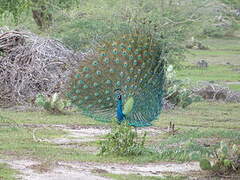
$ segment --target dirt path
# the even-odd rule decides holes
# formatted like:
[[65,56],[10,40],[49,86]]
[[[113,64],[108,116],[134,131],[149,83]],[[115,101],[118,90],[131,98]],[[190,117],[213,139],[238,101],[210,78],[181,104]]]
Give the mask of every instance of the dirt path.
[[5,163],[7,163],[12,168],[19,171],[21,174],[16,177],[25,180],[107,180],[107,178],[105,178],[95,175],[89,171],[87,171],[81,168],[77,169],[70,168],[69,166],[58,165],[50,169],[44,169],[46,170],[41,169],[41,165],[39,162],[28,160],[0,160],[0,162]]
[[[51,139],[50,142],[60,145],[66,145],[74,143],[89,142],[98,140],[103,138],[101,136],[108,134],[110,132],[110,128],[109,127],[81,126],[73,126],[75,127],[59,125],[55,125],[50,128],[60,128],[64,131],[67,132],[67,135],[63,137],[59,138]],[[156,136],[162,133],[166,132],[166,130],[162,131],[164,130],[161,128],[152,127],[148,127],[146,128],[138,128],[138,130],[137,130],[139,134],[143,134],[146,131],[149,137],[150,136]]]
[[163,177],[167,173],[171,173],[188,174],[188,173],[200,171],[198,163],[193,162],[180,164],[176,163],[171,163],[165,162],[161,163],[137,164],[127,164],[107,163],[73,162],[58,162],[52,167],[47,168],[42,167],[41,163],[35,161],[27,160],[0,160],[0,162],[9,164],[12,168],[18,170],[21,174],[17,177],[27,180],[43,180],[41,179],[48,180],[86,180],[105,180],[108,178],[101,177],[94,174],[93,172],[102,174],[100,173],[125,174],[136,174],[144,176],[156,176]]

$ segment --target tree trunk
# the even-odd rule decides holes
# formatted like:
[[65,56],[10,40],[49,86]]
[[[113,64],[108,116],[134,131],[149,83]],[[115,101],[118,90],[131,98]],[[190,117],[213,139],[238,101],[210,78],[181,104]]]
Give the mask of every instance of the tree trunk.
[[45,1],[32,0],[33,4],[32,13],[34,20],[38,26],[40,30],[44,30],[49,28],[52,23],[52,15],[48,10],[48,8],[44,2]]

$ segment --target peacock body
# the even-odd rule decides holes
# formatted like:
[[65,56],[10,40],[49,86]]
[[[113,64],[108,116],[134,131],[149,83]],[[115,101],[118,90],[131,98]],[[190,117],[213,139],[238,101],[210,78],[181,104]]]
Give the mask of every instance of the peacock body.
[[130,125],[139,127],[151,125],[151,121],[158,118],[161,111],[162,106],[163,88],[165,76],[164,69],[164,59],[162,57],[163,50],[159,46],[157,42],[149,35],[142,33],[131,33],[133,34],[121,35],[115,37],[110,40],[102,41],[95,49],[94,53],[85,57],[85,58],[71,77],[68,92],[68,97],[74,105],[78,107],[87,115],[101,121],[110,122],[114,116],[116,117],[118,122],[120,123],[126,119]]

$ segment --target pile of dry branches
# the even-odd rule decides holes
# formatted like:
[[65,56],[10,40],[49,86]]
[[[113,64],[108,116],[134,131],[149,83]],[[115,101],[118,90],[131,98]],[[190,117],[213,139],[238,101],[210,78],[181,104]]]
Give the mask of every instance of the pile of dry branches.
[[227,102],[231,102],[240,103],[240,92],[236,92],[232,91],[227,87],[222,86],[217,84],[207,83],[202,83],[198,88],[194,88],[193,90],[194,94],[201,96],[205,99],[216,101],[221,100]]
[[0,106],[9,106],[19,104],[26,104],[32,102],[38,93],[49,95],[62,90],[72,68],[80,61],[84,54],[76,54],[71,50],[67,48],[59,41],[37,36],[31,33],[16,31],[5,31],[0,29]]

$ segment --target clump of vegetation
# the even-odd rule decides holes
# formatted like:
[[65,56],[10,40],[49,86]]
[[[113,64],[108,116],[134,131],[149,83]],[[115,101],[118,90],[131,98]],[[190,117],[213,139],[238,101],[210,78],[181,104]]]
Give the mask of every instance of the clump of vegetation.
[[239,173],[240,171],[240,148],[235,144],[231,145],[226,143],[222,141],[220,144],[220,146],[214,153],[214,157],[212,166],[211,163],[209,159],[201,159],[200,162],[200,166],[202,170],[208,170],[218,174],[218,175],[225,174],[229,174],[235,172],[235,173]]
[[187,42],[186,48],[191,49],[207,50],[210,48],[208,47],[201,42],[202,41],[197,40],[194,38],[191,39],[191,40]]
[[190,88],[189,90],[190,82],[190,81],[186,79],[184,80],[180,80],[176,79],[176,74],[173,68],[174,67],[170,65],[167,70],[166,76],[167,74],[166,87],[165,85],[166,92],[165,99],[167,100],[172,104],[176,106],[177,105],[183,108],[185,108],[194,102],[198,102],[201,101],[202,98],[199,96],[194,94]]
[[52,97],[47,97],[41,94],[38,94],[36,98],[35,102],[38,106],[43,107],[46,111],[54,114],[63,113],[64,108],[68,105],[68,102],[61,99],[57,93],[54,93]]
[[15,179],[14,177],[17,173],[18,172],[10,168],[7,164],[3,163],[0,163],[0,179],[3,180],[3,179],[6,180],[11,180]]
[[146,148],[144,146],[146,138],[146,131],[142,137],[139,137],[136,131],[133,131],[133,128],[126,123],[122,123],[122,124],[113,126],[111,131],[112,132],[107,135],[107,139],[100,142],[100,148],[101,146],[100,155],[105,155],[110,154],[120,156],[138,156],[143,154],[147,152]]
[[[212,151],[210,147],[206,147],[203,145],[198,143],[194,137],[194,132],[190,131],[185,133],[188,135],[182,134],[178,134],[174,136],[172,136],[161,142],[160,145],[159,149],[156,151],[159,153],[158,158],[162,160],[171,161],[179,161],[183,162],[190,161],[197,161],[201,159],[210,155]],[[201,133],[197,132],[196,135],[198,134],[199,135]]]

